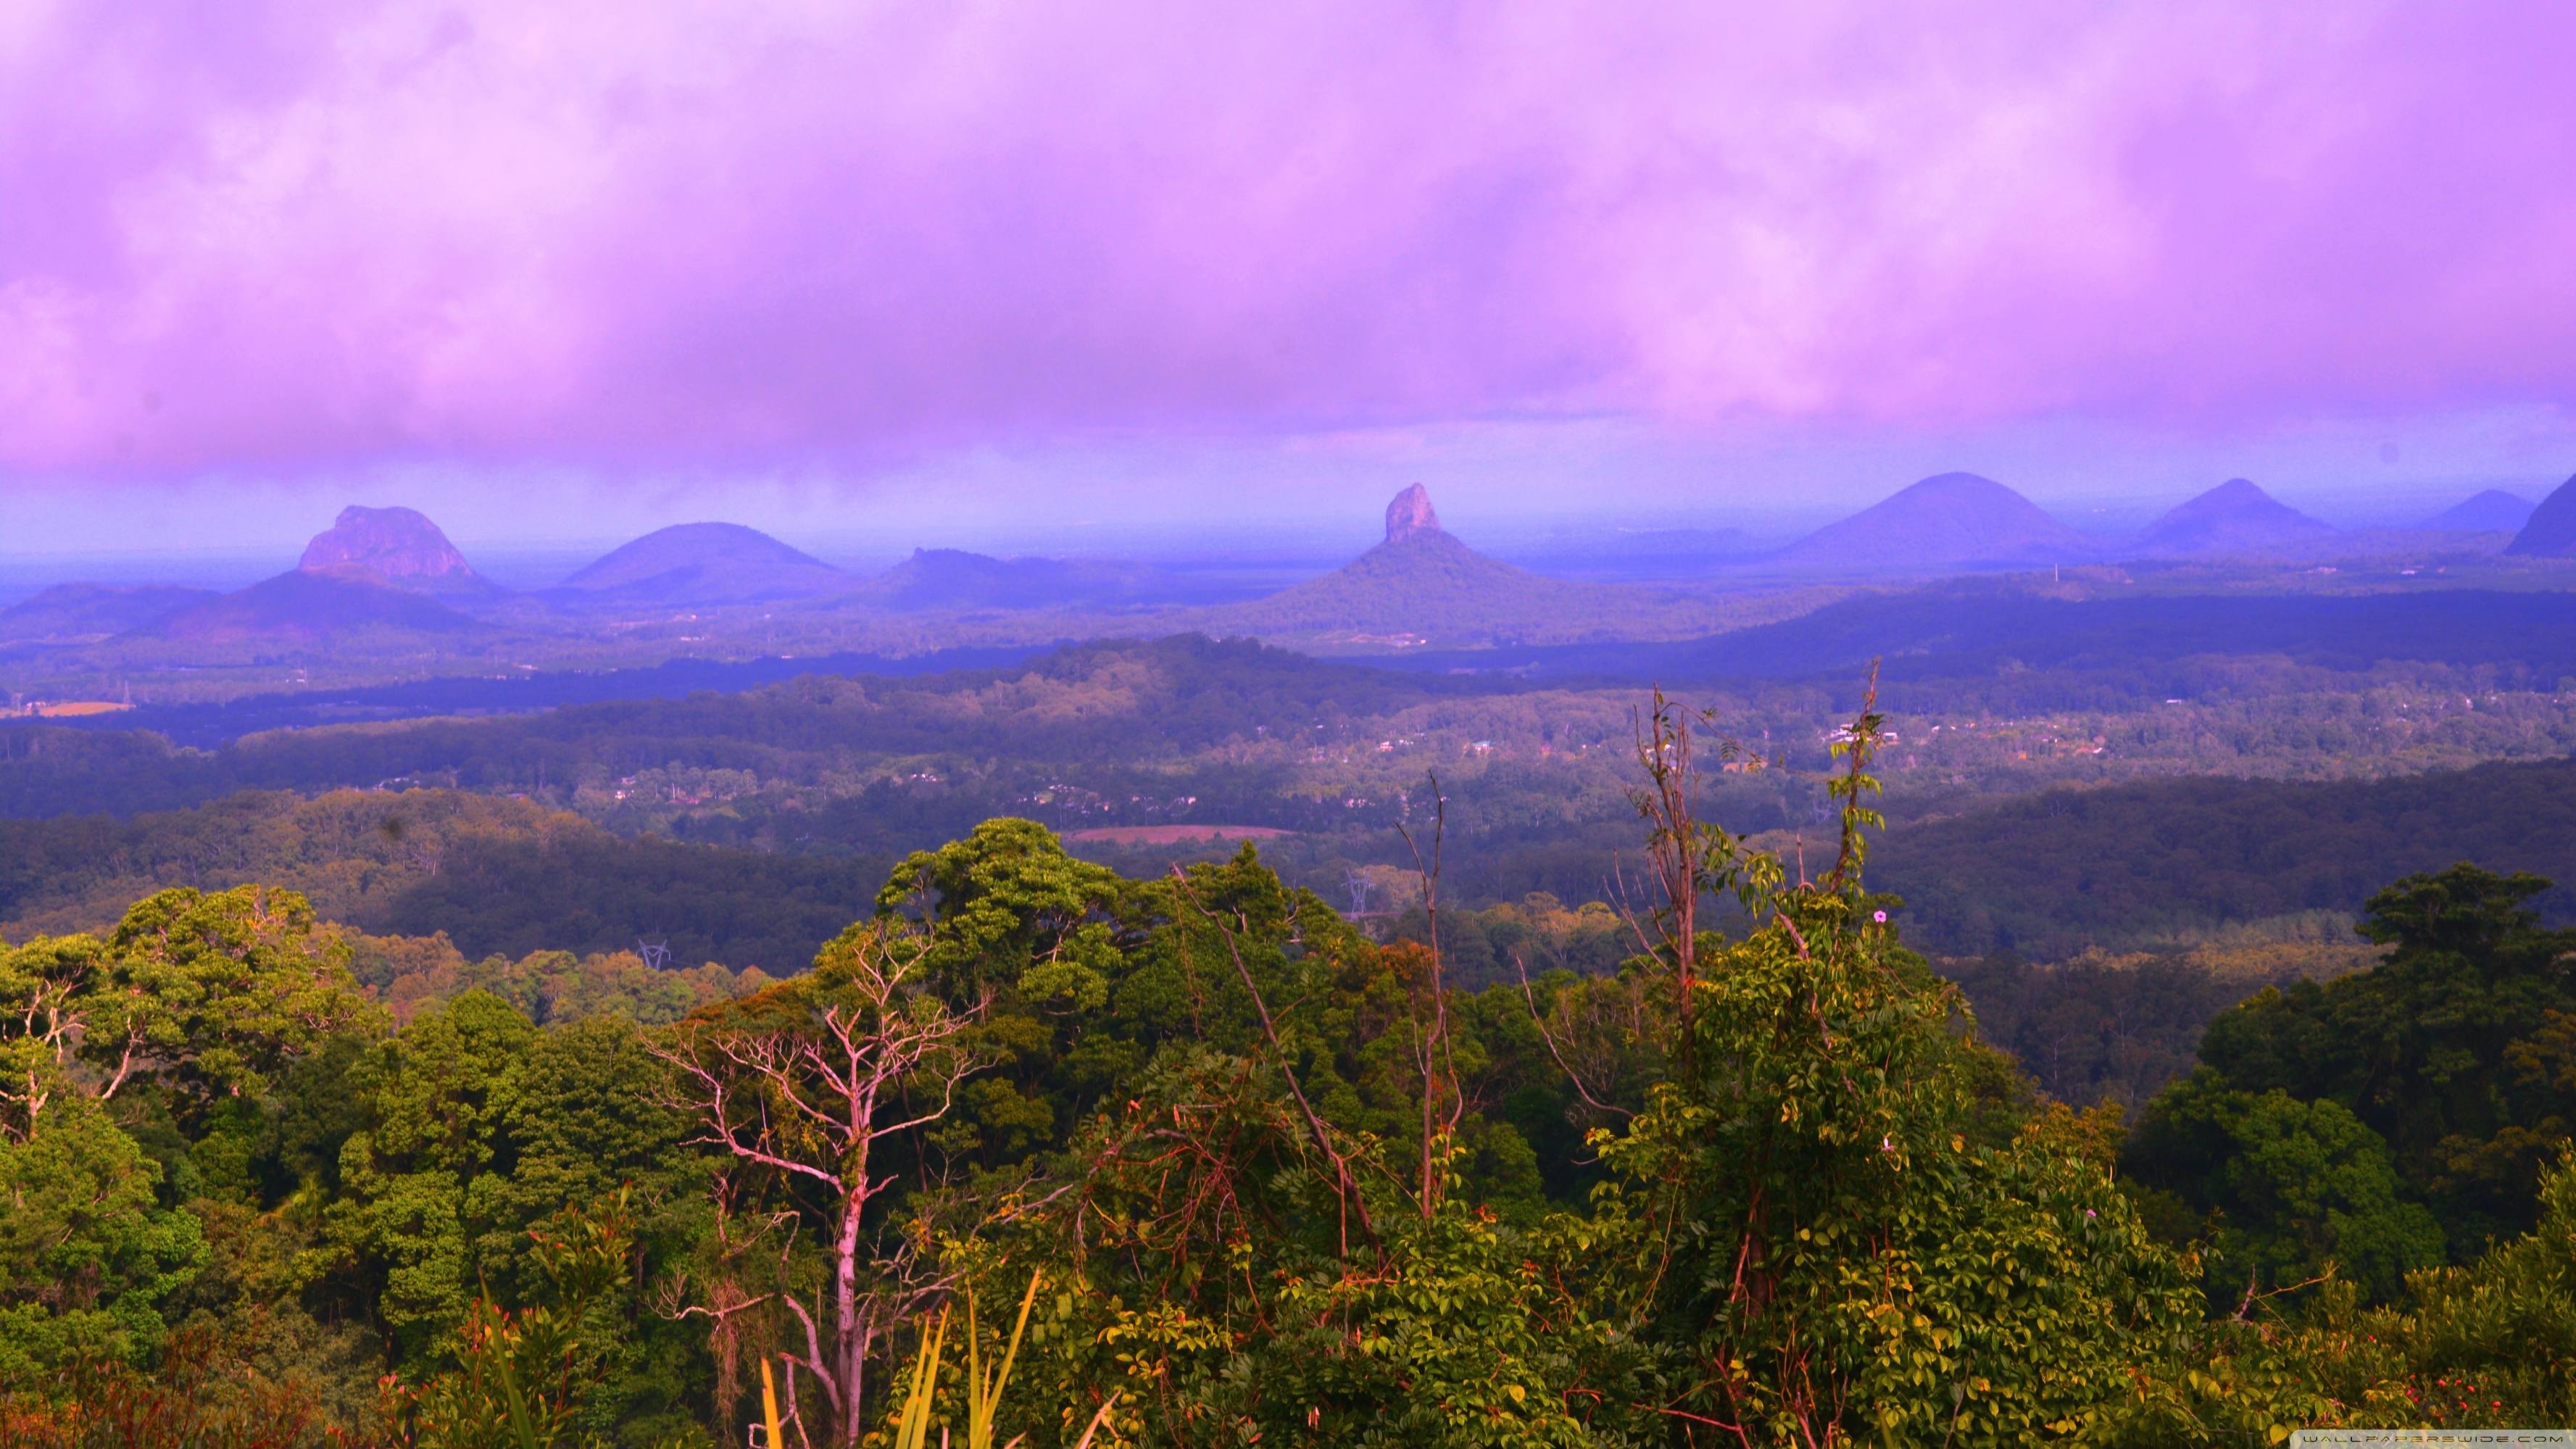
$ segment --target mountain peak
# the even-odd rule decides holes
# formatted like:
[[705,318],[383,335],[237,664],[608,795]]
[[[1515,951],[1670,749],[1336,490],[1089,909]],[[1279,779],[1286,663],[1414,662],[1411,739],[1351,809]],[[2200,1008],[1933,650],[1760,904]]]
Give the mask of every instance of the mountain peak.
[[2332,526],[2289,507],[2249,480],[2237,477],[2210,489],[2169,510],[2140,535],[2135,547],[2148,554],[2209,553],[2256,549],[2333,532]]
[[559,600],[634,605],[750,603],[820,595],[844,590],[854,582],[847,574],[760,531],[734,523],[703,521],[668,526],[627,542],[572,574],[553,593]]
[[1424,486],[1417,483],[1397,494],[1387,507],[1385,518],[1385,542],[1391,544],[1425,533],[1435,534],[1443,532],[1439,519],[1431,504]]
[[2432,516],[2415,526],[2428,530],[2478,532],[2516,532],[2526,524],[2535,508],[2530,501],[2514,493],[2491,487]]
[[1858,513],[1828,525],[1787,548],[1780,561],[1798,567],[1920,571],[1929,568],[2008,567],[2087,559],[2095,554],[2095,545],[2007,486],[1973,473],[1953,472],[1925,478]]
[[403,507],[373,508],[353,505],[343,509],[330,529],[314,537],[300,559],[298,570],[311,573],[363,573],[399,588],[443,592],[487,587],[437,525],[418,511]]
[[2561,557],[2576,555],[2576,477],[2571,477],[2542,500],[2503,552],[2510,555]]

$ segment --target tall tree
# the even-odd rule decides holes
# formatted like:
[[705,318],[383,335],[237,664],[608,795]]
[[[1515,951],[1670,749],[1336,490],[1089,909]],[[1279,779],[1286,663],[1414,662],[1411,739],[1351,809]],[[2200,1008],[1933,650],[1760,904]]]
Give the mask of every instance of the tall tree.
[[680,1102],[699,1122],[693,1141],[728,1156],[738,1171],[776,1175],[819,1201],[827,1281],[813,1310],[791,1291],[780,1296],[803,1330],[805,1351],[790,1360],[820,1390],[829,1409],[831,1441],[855,1445],[866,1426],[866,1364],[876,1338],[914,1312],[939,1286],[902,1228],[879,1208],[896,1179],[880,1157],[888,1140],[916,1134],[948,1113],[960,1083],[979,1063],[962,1036],[973,1019],[928,988],[919,938],[891,923],[857,924],[824,949],[811,973],[760,995],[687,1019],[661,1052],[674,1071]]

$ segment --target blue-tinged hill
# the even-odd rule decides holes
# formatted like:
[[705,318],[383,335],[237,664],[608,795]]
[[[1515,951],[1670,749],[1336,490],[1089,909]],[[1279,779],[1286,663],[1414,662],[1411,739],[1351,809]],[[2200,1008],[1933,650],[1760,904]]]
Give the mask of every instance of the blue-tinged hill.
[[1871,507],[1816,531],[1783,551],[1776,562],[1789,567],[1919,576],[1940,571],[1971,571],[2089,560],[2102,553],[2102,544],[2065,525],[2013,489],[1977,474],[1954,472],[1923,479]]
[[218,597],[215,590],[175,586],[119,586],[84,583],[57,584],[0,612],[0,645],[16,643],[59,644],[93,642],[136,629],[170,613]]
[[2416,527],[2429,531],[2452,532],[2517,532],[2528,522],[2535,505],[2528,499],[2500,489],[2486,489],[2424,520]]
[[757,530],[733,523],[699,522],[668,527],[632,540],[577,571],[545,595],[550,601],[577,606],[615,607],[743,604],[809,598],[848,589],[855,581],[850,575]]
[[2504,549],[2505,554],[2538,557],[2576,557],[2576,477],[2572,477],[2545,497],[2536,507],[2517,535]]
[[2169,555],[2256,554],[2286,544],[2333,534],[2332,526],[2283,504],[2250,480],[2237,477],[2188,500],[2154,521],[2125,552],[2140,557]]

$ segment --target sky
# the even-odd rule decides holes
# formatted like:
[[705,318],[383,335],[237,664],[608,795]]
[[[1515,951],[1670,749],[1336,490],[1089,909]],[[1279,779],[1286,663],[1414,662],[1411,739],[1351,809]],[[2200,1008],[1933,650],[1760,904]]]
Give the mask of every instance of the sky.
[[682,518],[725,517],[854,548],[978,540],[1042,551],[1294,526],[1363,536],[1395,487],[1428,480],[1447,518],[1527,531],[1582,517],[1795,523],[1956,466],[1989,473],[2068,513],[2150,511],[2239,472],[2348,521],[2378,521],[2497,482],[2534,496],[2576,468],[2576,9],[2560,4],[1501,4],[807,3],[803,0],[17,3],[0,8],[0,511],[0,554],[292,545],[350,500],[422,506],[462,540],[608,540]]

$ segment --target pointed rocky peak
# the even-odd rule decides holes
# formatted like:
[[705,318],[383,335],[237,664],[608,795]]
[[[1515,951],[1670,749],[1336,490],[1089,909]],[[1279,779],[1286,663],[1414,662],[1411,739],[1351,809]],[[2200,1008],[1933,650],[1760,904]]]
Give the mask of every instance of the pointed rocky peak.
[[349,506],[340,513],[332,528],[312,538],[298,565],[304,572],[373,575],[376,581],[411,590],[441,592],[488,587],[434,522],[419,512],[403,507],[376,508]]
[[1394,544],[1422,534],[1438,534],[1444,532],[1423,485],[1417,483],[1396,495],[1386,509],[1385,543]]

